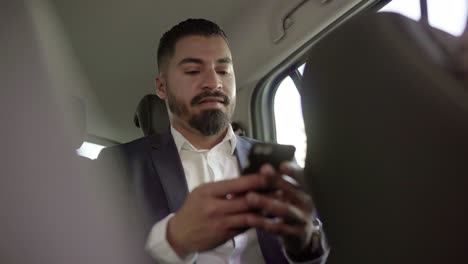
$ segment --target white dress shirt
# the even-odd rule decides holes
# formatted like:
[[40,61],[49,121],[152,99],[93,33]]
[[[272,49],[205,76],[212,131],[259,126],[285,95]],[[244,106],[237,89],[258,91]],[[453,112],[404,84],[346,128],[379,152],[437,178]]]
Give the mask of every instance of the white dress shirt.
[[[146,248],[147,252],[160,263],[169,264],[201,263],[224,263],[229,264],[252,263],[264,263],[264,261],[258,241],[255,229],[251,229],[237,236],[218,247],[209,251],[193,253],[183,259],[178,256],[167,241],[166,236],[167,223],[174,214],[171,214],[166,217],[154,225],[148,237]],[[222,141],[211,149],[197,149],[184,137],[171,126],[171,132],[181,159],[188,186],[189,192],[201,184],[216,181],[235,178],[240,175],[239,166],[234,152],[236,147],[236,137],[230,125],[225,137]]]

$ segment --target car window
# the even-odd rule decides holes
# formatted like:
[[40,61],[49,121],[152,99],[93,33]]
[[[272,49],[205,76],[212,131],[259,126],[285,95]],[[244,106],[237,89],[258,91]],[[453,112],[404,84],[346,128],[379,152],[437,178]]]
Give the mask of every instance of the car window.
[[296,160],[300,166],[304,167],[306,152],[306,137],[303,118],[302,114],[301,99],[297,86],[299,82],[294,82],[292,78],[299,78],[296,76],[302,76],[304,70],[305,64],[303,64],[295,71],[280,82],[274,97],[274,115],[276,134],[276,139],[277,143],[284,144],[294,145],[296,148],[295,156]]
[[[433,0],[427,0],[428,18],[430,25],[445,31],[453,35],[458,36],[462,34],[466,23],[468,8],[467,0],[451,0],[447,1]],[[393,0],[381,9],[380,11],[393,12],[399,13],[415,20],[419,20],[421,16],[420,0]]]

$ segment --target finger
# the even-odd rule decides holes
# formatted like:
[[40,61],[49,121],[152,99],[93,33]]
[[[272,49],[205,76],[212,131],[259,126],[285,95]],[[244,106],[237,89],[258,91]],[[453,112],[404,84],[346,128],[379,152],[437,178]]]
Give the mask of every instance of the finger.
[[197,212],[203,216],[208,219],[218,219],[218,218],[233,214],[246,213],[246,212],[251,213],[252,211],[250,207],[247,203],[244,197],[237,197],[239,198],[228,200],[214,199],[204,200],[202,201],[203,205],[201,208],[198,208]]
[[268,164],[264,164],[260,167],[259,174],[263,175],[268,177],[273,176],[276,174],[276,171],[272,165],[267,163]]
[[252,223],[256,223],[262,221],[263,217],[255,213],[251,212],[245,212],[247,213],[229,215],[224,217],[222,222],[224,226],[223,227],[227,229],[236,230],[244,230],[248,229],[252,227]]
[[303,170],[298,164],[294,162],[288,161],[289,162],[285,162],[281,163],[279,171],[281,173],[287,175],[292,178],[296,180],[297,182],[302,183],[304,179],[303,178]]
[[283,190],[271,190],[273,191],[265,192],[261,192],[261,194],[267,197],[277,199],[282,201],[286,201],[285,195]]
[[[259,174],[263,175],[266,177],[268,185],[276,190],[282,190],[282,198],[278,200],[280,200],[289,202],[295,205],[305,209],[310,212],[314,207],[312,199],[309,195],[300,189],[300,186],[296,180],[288,175],[284,174],[280,176],[274,169],[270,164],[264,164],[260,169]],[[302,173],[302,168],[294,162],[283,162],[281,165],[282,173],[287,173],[293,175],[297,177]]]
[[289,202],[297,206],[308,208],[313,207],[312,198],[305,192],[295,183],[291,181],[283,175],[283,176],[277,178],[274,183],[274,191],[275,189],[274,195],[267,195],[271,197],[275,197],[282,201]]
[[[275,172],[273,166],[266,164],[261,167],[259,174],[266,176],[267,184],[270,187],[267,187],[275,191],[261,194],[275,198],[277,198],[282,201],[287,202],[304,209],[309,212],[313,211],[314,205],[311,196],[302,190],[296,181],[292,178],[286,175],[279,175]],[[299,166],[292,162],[286,162],[281,164],[287,170],[296,170],[298,169],[303,170]],[[270,194],[275,193],[275,196]],[[279,192],[282,195],[278,195]]]
[[246,201],[244,197],[238,197],[228,200],[229,199],[221,200],[221,199],[216,201],[218,207],[221,208],[221,213],[224,214],[234,214],[244,212],[246,212],[250,210],[250,208]]
[[285,191],[289,192],[293,192],[301,189],[300,188],[300,187],[295,180],[290,177],[286,175],[281,175],[281,176],[277,178],[274,184],[275,186],[275,188]]
[[211,196],[218,197],[226,197],[227,194],[236,194],[245,193],[249,191],[257,190],[265,188],[267,185],[267,180],[262,176],[257,174],[253,174],[248,176],[243,176],[238,178],[208,183],[203,186],[203,190],[204,194]]
[[291,175],[292,176],[296,175],[296,173],[300,173],[303,169],[295,162],[291,161],[286,161],[281,163],[279,168],[282,173],[287,173]]
[[271,216],[278,217],[282,218],[285,222],[292,224],[302,224],[307,223],[308,219],[307,214],[299,208],[295,206],[290,203],[285,202],[259,194],[254,192],[251,192],[246,195],[246,199],[247,203],[252,209],[256,209],[260,210],[265,214]]
[[297,206],[308,210],[312,210],[314,206],[313,201],[310,195],[305,192],[297,186],[284,179],[280,179],[275,183],[275,187],[277,190],[282,192],[283,199],[280,200],[289,202]]
[[[299,186],[299,184],[295,177],[288,175],[290,174],[294,175],[298,175],[302,169],[297,165],[293,165],[296,163],[290,162],[283,162],[280,166],[284,167],[284,171],[275,171],[274,167],[269,164],[265,164],[260,168],[259,173],[260,174],[266,177],[269,184],[275,185],[276,182],[281,179],[285,180],[296,186]],[[297,168],[295,167],[293,166],[297,166]]]
[[[285,176],[276,171],[275,171],[274,167],[269,164],[264,164],[260,169],[259,174],[264,176],[270,189],[277,189],[276,185],[279,180],[284,178]],[[289,177],[291,183],[292,183],[297,185],[295,180],[293,178]]]

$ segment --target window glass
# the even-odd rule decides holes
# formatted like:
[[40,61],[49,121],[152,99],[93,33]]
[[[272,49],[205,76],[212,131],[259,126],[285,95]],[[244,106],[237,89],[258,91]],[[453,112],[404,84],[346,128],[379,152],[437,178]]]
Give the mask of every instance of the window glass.
[[447,32],[457,36],[461,35],[463,33],[466,23],[467,14],[468,8],[466,0],[447,0],[443,1],[437,0],[428,0],[428,15],[430,24],[435,27],[439,28]]
[[306,64],[302,64],[299,68],[298,66],[298,70],[302,77],[304,71],[305,65]]
[[379,11],[384,12],[393,12],[401,14],[410,18],[414,20],[419,20],[421,17],[420,7],[420,3],[419,0],[393,0],[385,6]]
[[304,167],[306,152],[306,138],[302,113],[301,100],[299,93],[291,77],[287,76],[280,84],[276,92],[274,99],[274,113],[276,129],[276,137],[277,143],[284,144],[294,145],[296,148],[295,156],[296,160],[301,167]]
[[[433,26],[454,35],[458,36],[462,34],[465,26],[468,10],[468,5],[466,0],[427,0],[429,23]],[[393,0],[379,11],[396,12],[418,21],[421,17],[420,6],[420,0]]]

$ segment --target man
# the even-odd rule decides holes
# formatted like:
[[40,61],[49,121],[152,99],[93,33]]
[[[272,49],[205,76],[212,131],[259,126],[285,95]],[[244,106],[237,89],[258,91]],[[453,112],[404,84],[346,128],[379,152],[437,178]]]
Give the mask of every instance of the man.
[[[110,152],[120,151],[128,161],[132,181],[149,217],[151,226],[146,246],[147,251],[160,263],[286,263],[290,262],[323,263],[326,259],[327,253],[317,221],[312,216],[314,212],[311,198],[290,180],[280,174],[296,177],[302,172],[293,164],[282,164],[281,171],[276,173],[270,165],[264,165],[258,173],[239,177],[241,167],[245,166],[248,151],[254,140],[235,136],[230,125],[230,119],[234,111],[236,95],[235,78],[231,54],[225,34],[215,23],[201,19],[188,19],[175,26],[162,36],[158,50],[158,60],[159,74],[156,79],[156,93],[168,105],[171,129],[159,136],[150,136],[104,151],[104,157]],[[266,189],[275,191],[261,192]]]

